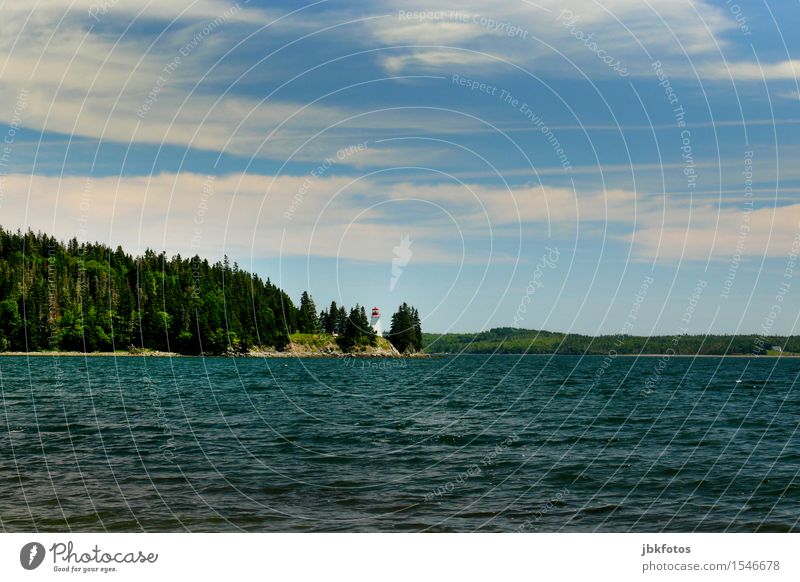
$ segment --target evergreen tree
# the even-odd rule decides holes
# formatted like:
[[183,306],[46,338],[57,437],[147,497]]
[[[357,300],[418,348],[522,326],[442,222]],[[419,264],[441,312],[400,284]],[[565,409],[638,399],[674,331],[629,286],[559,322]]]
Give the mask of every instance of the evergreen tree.
[[331,334],[342,333],[338,326],[339,309],[335,301],[332,301],[329,308],[327,312],[327,317],[323,328],[326,333]]
[[347,309],[343,306],[341,306],[338,311],[338,316],[337,316],[335,325],[336,331],[339,335],[344,335],[346,332],[348,321]]
[[415,351],[422,351],[423,347],[423,339],[421,325],[421,321],[418,310],[416,308],[412,308],[412,319],[414,336],[413,339],[413,347]]
[[390,329],[386,336],[396,349],[402,353],[410,353],[419,351],[423,348],[421,324],[419,314],[416,308],[410,307],[407,303],[403,303],[393,315],[392,314]]
[[300,333],[320,333],[320,324],[315,304],[308,292],[304,291],[301,297],[299,310],[297,316],[297,328]]
[[357,304],[350,312],[345,325],[345,330],[341,342],[342,347],[347,350],[368,345],[374,346],[377,342],[375,333],[370,325],[367,317],[365,308]]

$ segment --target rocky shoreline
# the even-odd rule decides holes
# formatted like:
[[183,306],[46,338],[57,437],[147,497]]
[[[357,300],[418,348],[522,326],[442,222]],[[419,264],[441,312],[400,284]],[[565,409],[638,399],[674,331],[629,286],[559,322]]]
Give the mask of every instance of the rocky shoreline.
[[[393,347],[389,349],[385,347],[364,347],[357,350],[346,352],[338,348],[327,346],[320,348],[314,348],[306,345],[290,343],[284,351],[279,351],[272,349],[254,349],[244,353],[232,352],[215,355],[206,355],[202,357],[272,358],[337,358],[341,359],[358,358],[427,358],[431,356],[423,353],[402,354]],[[0,352],[0,356],[33,357],[174,357],[201,357],[201,355],[189,355],[172,352],[141,350],[133,351],[101,352],[80,352],[72,351],[58,352],[52,351],[30,352]]]

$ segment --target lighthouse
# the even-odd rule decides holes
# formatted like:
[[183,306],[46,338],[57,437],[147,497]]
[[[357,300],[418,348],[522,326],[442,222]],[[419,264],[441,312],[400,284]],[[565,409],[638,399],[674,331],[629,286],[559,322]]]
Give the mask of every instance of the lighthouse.
[[370,325],[376,334],[379,338],[382,334],[380,320],[380,312],[378,307],[373,307],[371,313]]

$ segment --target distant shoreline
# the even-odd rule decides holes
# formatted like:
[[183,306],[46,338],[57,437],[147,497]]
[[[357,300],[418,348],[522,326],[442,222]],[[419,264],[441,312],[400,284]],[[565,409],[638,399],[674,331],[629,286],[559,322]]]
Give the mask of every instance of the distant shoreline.
[[447,333],[443,334],[423,333],[423,344],[430,353],[522,354],[597,355],[608,357],[624,356],[671,357],[675,356],[692,357],[704,356],[749,358],[754,357],[795,357],[800,355],[800,335],[780,336],[753,334],[720,335],[716,334],[689,334],[636,336],[623,334],[589,336],[578,334],[505,327],[469,334]]
[[[794,358],[800,358],[799,354],[773,355],[735,354],[670,354],[664,353],[626,354],[618,353],[613,356],[613,358],[623,357],[628,358],[648,357],[689,358]],[[552,356],[573,357],[609,357],[608,354],[599,353],[577,354],[566,354],[554,352],[550,353],[502,353],[494,354],[486,352],[467,352],[459,354],[451,353],[436,353],[432,352],[431,356],[466,355],[483,356],[487,355],[502,356],[527,356],[548,357]]]
[[[549,357],[553,356],[574,357],[605,357],[609,355],[596,353],[586,354],[532,353],[502,353],[498,354],[469,352],[465,353],[434,353],[395,354],[355,352],[351,353],[277,352],[253,352],[246,354],[183,354],[171,352],[150,352],[134,353],[125,351],[115,352],[77,352],[73,351],[59,352],[42,351],[44,352],[0,352],[0,357],[115,357],[178,358],[214,358],[279,359],[295,358],[310,359],[382,359],[439,358],[449,356],[522,356]],[[798,359],[800,355],[794,354],[776,355],[734,354],[717,355],[711,354],[666,354],[648,353],[646,354],[617,354],[612,357],[637,358],[643,357],[650,358],[733,358]]]
[[[800,358],[799,354],[772,355],[738,354],[679,354],[657,353],[635,354],[627,354],[617,353],[612,358],[617,358],[621,357],[628,358],[650,357],[659,358],[663,357],[672,358],[768,358],[772,359],[785,358]],[[577,354],[567,354],[554,352],[548,353],[499,353],[479,352],[447,353],[431,352],[430,355],[435,357],[450,356],[485,356],[489,355],[498,356],[506,356],[549,357],[553,356],[568,357],[612,357],[607,354],[599,353]]]

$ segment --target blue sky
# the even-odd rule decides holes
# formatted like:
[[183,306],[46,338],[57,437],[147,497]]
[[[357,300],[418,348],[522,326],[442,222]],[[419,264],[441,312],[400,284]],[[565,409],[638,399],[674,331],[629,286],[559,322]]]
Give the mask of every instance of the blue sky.
[[429,331],[472,331],[507,325],[584,333],[616,333],[624,327],[635,334],[762,332],[796,334],[800,303],[800,264],[791,264],[800,242],[800,99],[797,24],[800,7],[794,3],[609,0],[539,1],[343,2],[104,1],[4,5],[0,54],[0,126],[5,148],[0,169],[0,224],[7,228],[29,228],[143,250],[230,258],[282,284],[295,298],[307,288],[321,306],[331,301],[381,306],[386,313],[405,300],[419,307]]

